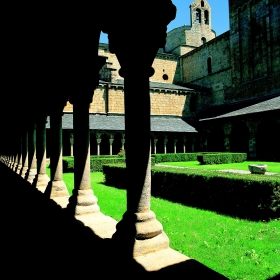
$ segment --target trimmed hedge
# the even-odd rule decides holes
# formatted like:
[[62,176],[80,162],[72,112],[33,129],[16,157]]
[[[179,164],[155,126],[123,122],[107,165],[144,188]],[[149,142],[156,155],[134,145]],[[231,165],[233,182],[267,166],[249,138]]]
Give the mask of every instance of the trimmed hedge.
[[199,164],[218,164],[233,163],[237,163],[246,161],[247,157],[247,154],[245,153],[204,153],[202,154],[197,156],[197,160],[201,163]]
[[[113,156],[105,157],[101,156],[97,157],[95,156],[91,156],[90,159],[90,170],[93,172],[97,172],[102,171],[102,168],[103,164],[110,164],[125,163],[125,158],[122,158]],[[74,172],[74,157],[63,157],[63,172],[65,173]]]
[[[98,172],[102,171],[102,166],[105,164],[117,164],[124,163],[126,162],[125,157],[111,156],[104,156],[106,157],[100,156],[91,156],[90,159],[90,168],[91,172]],[[63,172],[65,173],[74,172],[74,157],[68,156],[70,157],[63,157]],[[155,159],[153,158],[151,158],[151,164],[152,166],[155,165]]]
[[[228,173],[214,171],[182,169],[173,169],[161,167],[152,167],[152,195],[193,207],[214,211],[224,214],[244,218],[258,220],[263,220],[271,218],[280,217],[280,176],[264,176],[248,174]],[[124,180],[127,176],[125,166],[103,165],[103,171],[105,178],[105,182],[107,185],[125,188],[125,182]],[[131,177],[131,181],[135,179]]]
[[152,154],[152,157],[154,157],[156,163],[165,162],[178,162],[191,161],[195,161],[197,160],[197,156],[203,154],[201,153],[175,153],[173,154]]

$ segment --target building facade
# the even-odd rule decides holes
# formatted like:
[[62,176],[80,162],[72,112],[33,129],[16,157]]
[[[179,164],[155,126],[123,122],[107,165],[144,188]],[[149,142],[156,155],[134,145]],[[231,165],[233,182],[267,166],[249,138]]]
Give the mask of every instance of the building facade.
[[[151,136],[153,153],[196,151],[233,151],[247,152],[249,158],[266,158],[272,160],[279,160],[280,154],[279,147],[276,143],[280,142],[279,134],[280,128],[279,120],[280,70],[280,5],[277,0],[229,1],[230,30],[216,37],[216,33],[212,29],[212,20],[211,7],[207,1],[196,0],[190,4],[191,24],[176,28],[167,33],[165,48],[160,48],[153,63],[154,75],[150,77],[150,89],[152,129]],[[123,78],[119,75],[120,65],[115,55],[110,52],[107,44],[99,43],[99,55],[106,58],[106,63],[101,70],[99,86],[95,91],[90,109],[93,124],[91,129],[92,137],[92,154],[115,154],[125,146],[124,123],[124,89]],[[73,107],[68,102],[64,109],[64,155],[71,154],[73,139],[71,126],[67,126],[67,118],[71,118]],[[132,58],[136,67],[139,62],[136,52]],[[241,140],[237,135],[240,130],[244,136]],[[141,96],[135,96],[135,106],[137,106],[137,99]],[[135,77],[135,87],[137,87],[137,77]]]

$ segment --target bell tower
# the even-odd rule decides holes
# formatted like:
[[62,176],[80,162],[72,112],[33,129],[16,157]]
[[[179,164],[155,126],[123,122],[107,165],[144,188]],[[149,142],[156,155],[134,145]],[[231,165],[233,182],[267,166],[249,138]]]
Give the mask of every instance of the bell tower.
[[190,5],[191,25],[192,26],[199,25],[204,28],[210,30],[211,30],[211,8],[207,1],[205,0],[196,0]]

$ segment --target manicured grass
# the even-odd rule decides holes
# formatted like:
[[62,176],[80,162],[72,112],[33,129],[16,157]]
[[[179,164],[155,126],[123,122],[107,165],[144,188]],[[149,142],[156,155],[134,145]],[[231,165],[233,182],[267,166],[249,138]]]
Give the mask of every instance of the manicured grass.
[[276,162],[264,162],[248,161],[241,163],[220,164],[206,165],[202,165],[197,161],[192,161],[188,162],[165,162],[159,163],[163,165],[175,166],[191,168],[203,169],[212,170],[218,170],[233,169],[244,170],[249,171],[248,166],[250,164],[267,164],[268,168],[267,172],[276,172],[280,173],[280,163]]
[[[212,269],[224,275],[230,279],[263,280],[276,275],[280,273],[280,219],[267,222],[254,222],[216,214],[218,213],[193,208],[161,199],[152,197],[151,202],[151,208],[156,214],[170,240],[170,246],[174,249],[202,263]],[[91,173],[91,184],[95,194],[99,199],[98,203],[103,213],[110,216],[119,221],[126,210],[126,191],[117,189],[103,184],[103,174],[100,172]],[[63,174],[63,178],[71,195],[73,186],[73,173]]]

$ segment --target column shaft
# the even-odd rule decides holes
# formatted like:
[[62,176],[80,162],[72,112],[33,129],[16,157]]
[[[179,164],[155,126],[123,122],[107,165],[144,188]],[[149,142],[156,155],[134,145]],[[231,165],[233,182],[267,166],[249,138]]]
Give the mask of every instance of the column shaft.
[[50,115],[50,146],[51,144],[50,151],[50,166],[51,168],[50,173],[51,177],[46,191],[51,198],[58,197],[68,197],[69,195],[65,184],[62,177],[63,172],[62,169],[62,119],[61,112],[57,112]]
[[43,192],[43,188],[47,187],[48,183],[50,179],[46,173],[46,125],[45,127],[46,122],[46,118],[47,117],[43,116],[38,120],[37,124],[36,137],[37,137],[36,142],[37,163],[37,175],[34,184],[37,188],[42,188]]

